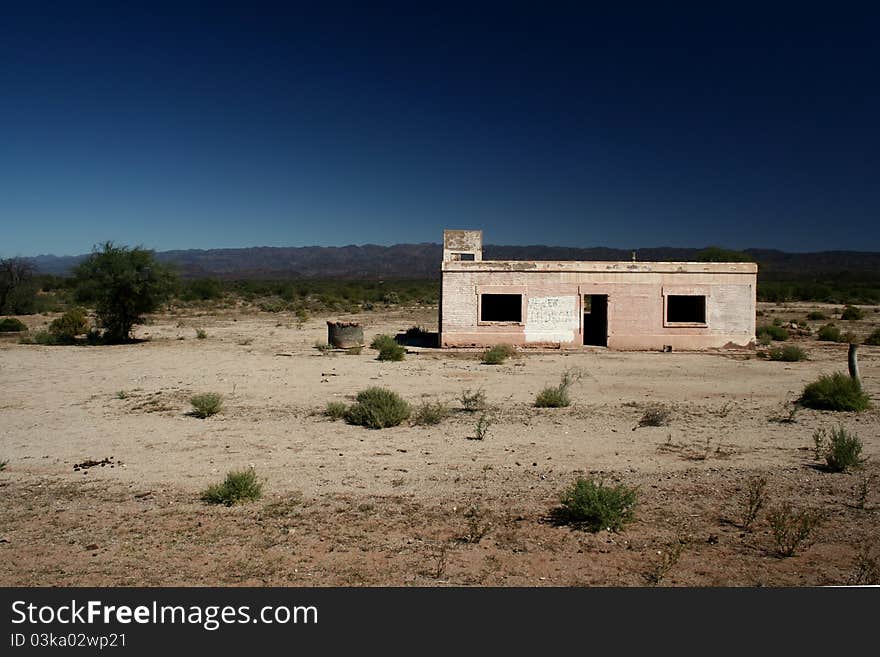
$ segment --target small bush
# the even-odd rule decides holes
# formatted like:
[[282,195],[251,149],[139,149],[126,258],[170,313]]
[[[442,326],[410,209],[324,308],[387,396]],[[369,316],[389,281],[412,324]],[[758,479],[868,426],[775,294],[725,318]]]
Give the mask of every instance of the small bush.
[[775,544],[777,555],[784,557],[793,556],[796,552],[809,538],[813,531],[821,521],[821,517],[819,513],[806,510],[794,511],[788,503],[774,509],[768,514],[768,518]]
[[864,345],[880,346],[880,328],[873,331],[864,341]]
[[787,330],[781,326],[774,324],[764,325],[758,327],[756,331],[756,336],[760,339],[764,336],[769,336],[774,341],[785,341],[789,338],[789,334]]
[[749,481],[747,487],[747,492],[744,501],[744,510],[742,524],[742,529],[749,532],[760,511],[765,505],[767,497],[766,495],[767,479],[763,477],[757,477]]
[[332,350],[332,346],[326,342],[323,342],[319,340],[314,343],[313,347],[323,355],[327,354]]
[[360,355],[362,351],[363,347],[359,345],[358,346],[350,347],[345,350],[346,355]]
[[802,348],[796,345],[786,345],[786,346],[769,350],[768,355],[769,359],[773,361],[796,362],[807,360],[808,356],[807,352]]
[[57,336],[47,331],[38,331],[30,336],[21,339],[21,343],[34,344],[46,346],[52,346],[62,344],[59,340]]
[[817,311],[811,311],[806,315],[806,319],[812,321],[817,321],[826,320],[827,316],[823,312]]
[[617,531],[633,518],[637,497],[637,489],[621,484],[607,487],[603,481],[579,477],[560,497],[561,506],[554,511],[554,515],[559,522],[595,532],[605,529]]
[[671,543],[663,550],[657,550],[661,557],[655,561],[650,569],[645,573],[645,577],[649,584],[655,585],[659,585],[679,561],[689,542],[689,539],[685,537],[680,537]]
[[203,419],[207,418],[219,412],[222,406],[222,396],[217,393],[204,393],[191,397],[190,402],[193,408],[192,414],[197,417]]
[[223,483],[212,485],[202,493],[201,500],[211,504],[221,504],[230,506],[243,501],[253,501],[259,499],[262,494],[262,485],[253,469],[247,469],[238,471],[229,471]]
[[842,472],[861,465],[865,459],[861,457],[863,445],[858,436],[849,432],[842,425],[831,429],[830,433],[824,428],[818,429],[813,435],[815,454],[817,459],[824,458],[829,470],[833,472]]
[[380,351],[385,346],[391,344],[397,344],[395,340],[392,336],[385,334],[381,334],[374,337],[370,344],[370,347],[375,350]]
[[761,346],[767,346],[771,344],[772,340],[771,336],[765,333],[757,336],[758,342]]
[[413,422],[417,425],[437,425],[449,416],[450,412],[448,407],[444,402],[423,402],[417,409],[414,415]]
[[269,313],[279,313],[288,309],[288,305],[284,300],[272,298],[267,300],[261,301],[258,305],[258,307],[261,311]]
[[481,389],[472,392],[470,389],[464,389],[459,397],[460,402],[463,410],[470,412],[480,411],[485,409],[487,404],[485,392]]
[[475,440],[483,440],[487,436],[489,429],[494,422],[494,419],[486,413],[482,413],[475,425],[475,432],[473,438]]
[[1,461],[0,462],[0,471],[4,471],[5,470],[7,465],[8,465],[8,461],[4,460],[3,460]]
[[396,362],[404,360],[406,350],[403,346],[393,341],[382,345],[377,358],[380,361],[391,361]]
[[342,402],[328,402],[325,408],[324,414],[328,417],[335,421],[344,418],[348,408],[346,404]]
[[535,407],[548,407],[552,408],[565,407],[569,406],[571,402],[569,391],[571,385],[580,378],[579,374],[572,370],[567,370],[563,374],[559,385],[555,387],[548,387],[541,391],[536,398],[535,403]]
[[491,365],[502,364],[509,358],[515,354],[515,350],[511,345],[505,344],[499,344],[493,346],[485,351],[482,356],[482,363]]
[[378,387],[372,387],[358,393],[357,402],[348,408],[345,414],[345,419],[347,423],[375,429],[385,428],[399,425],[411,415],[411,406],[396,393],[390,390]]
[[200,328],[196,330],[196,338],[200,340],[202,340],[207,339],[208,335],[206,331]]
[[557,386],[555,387],[548,387],[542,390],[537,396],[535,402],[535,406],[541,408],[557,408],[570,406],[571,401],[567,390]]
[[26,325],[16,318],[10,318],[4,318],[0,319],[0,333],[5,332],[22,332],[27,331]]
[[57,343],[72,343],[77,335],[86,334],[89,330],[89,323],[85,312],[79,308],[74,308],[66,312],[60,317],[53,320],[49,326],[49,331],[56,339]]
[[651,427],[665,426],[668,422],[670,415],[670,410],[660,404],[656,404],[649,407],[644,413],[639,422],[639,426],[653,426]]
[[858,381],[840,372],[829,375],[823,375],[817,380],[806,386],[799,400],[800,404],[812,409],[838,411],[865,411],[870,405],[868,396],[864,391]]
[[835,324],[826,324],[818,329],[816,336],[819,341],[836,342],[842,342],[842,335],[840,330]]
[[863,319],[864,315],[863,311],[856,306],[848,305],[844,307],[841,313],[841,320],[859,320]]

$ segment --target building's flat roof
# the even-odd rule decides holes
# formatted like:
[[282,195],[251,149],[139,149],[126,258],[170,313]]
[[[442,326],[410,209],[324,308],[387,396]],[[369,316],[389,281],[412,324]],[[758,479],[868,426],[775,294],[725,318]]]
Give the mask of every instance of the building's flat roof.
[[610,261],[509,261],[493,260],[471,261],[442,261],[442,271],[459,272],[498,271],[571,272],[632,273],[708,273],[731,274],[757,274],[757,264],[749,262],[736,263],[722,262],[654,262]]

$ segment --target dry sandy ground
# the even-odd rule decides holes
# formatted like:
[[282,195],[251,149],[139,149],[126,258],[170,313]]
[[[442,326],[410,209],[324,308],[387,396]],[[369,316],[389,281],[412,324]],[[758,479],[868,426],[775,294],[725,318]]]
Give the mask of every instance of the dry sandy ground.
[[[312,345],[327,336],[323,317],[299,327],[287,315],[230,311],[157,316],[137,333],[147,342],[115,347],[47,347],[0,342],[0,461],[9,461],[0,478],[0,585],[648,585],[791,585],[877,582],[880,557],[880,347],[861,348],[862,380],[876,407],[862,414],[799,411],[793,423],[778,422],[805,384],[825,372],[845,369],[846,346],[805,341],[812,360],[801,363],[766,362],[750,352],[701,353],[533,352],[496,366],[481,365],[476,353],[415,350],[401,363],[378,363],[374,353],[321,355]],[[345,401],[372,384],[392,388],[412,402],[442,399],[458,410],[461,390],[482,388],[496,411],[486,439],[472,441],[476,416],[459,410],[437,427],[402,426],[377,432],[328,420],[321,413],[327,401]],[[592,534],[554,525],[547,518],[560,493],[576,476],[592,473],[640,487],[636,520],[621,532]],[[751,532],[740,527],[747,481],[760,475],[768,479],[768,505],[821,511],[823,520],[793,557],[779,558],[765,511]],[[831,474],[815,466],[812,431],[839,423],[857,433],[866,445],[867,465],[854,473]],[[265,499],[231,508],[207,506],[198,493],[234,468],[253,466],[264,481]],[[436,309],[358,314],[368,334],[401,331],[416,324],[436,329]],[[534,395],[569,367],[583,371],[568,409],[535,409]],[[221,414],[202,421],[188,414],[190,395],[211,390],[224,394]],[[647,405],[660,402],[672,409],[669,426],[635,428]],[[807,307],[768,308],[769,315],[803,317]],[[848,324],[865,334],[880,318],[872,311],[864,322]],[[75,464],[104,458],[110,464],[75,471]],[[22,318],[36,327],[50,318]],[[196,327],[208,332],[207,340],[195,339]]]

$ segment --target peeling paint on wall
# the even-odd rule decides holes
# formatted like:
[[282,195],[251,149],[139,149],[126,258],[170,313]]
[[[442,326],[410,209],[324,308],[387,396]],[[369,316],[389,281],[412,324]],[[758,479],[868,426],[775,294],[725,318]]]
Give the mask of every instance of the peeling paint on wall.
[[578,296],[551,296],[549,297],[528,297],[527,302],[527,313],[525,325],[525,342],[550,342],[569,343],[574,341],[580,327],[578,312]]

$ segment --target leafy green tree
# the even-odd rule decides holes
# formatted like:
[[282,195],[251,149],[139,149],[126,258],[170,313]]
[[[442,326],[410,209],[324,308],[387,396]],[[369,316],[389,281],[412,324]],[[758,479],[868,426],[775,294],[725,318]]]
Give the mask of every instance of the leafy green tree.
[[176,285],[176,276],[172,270],[156,260],[153,252],[139,247],[131,248],[106,242],[77,267],[74,272],[78,300],[94,302],[98,319],[104,330],[104,341],[112,343],[129,341],[132,327],[141,322],[144,314],[157,310],[170,296]]

